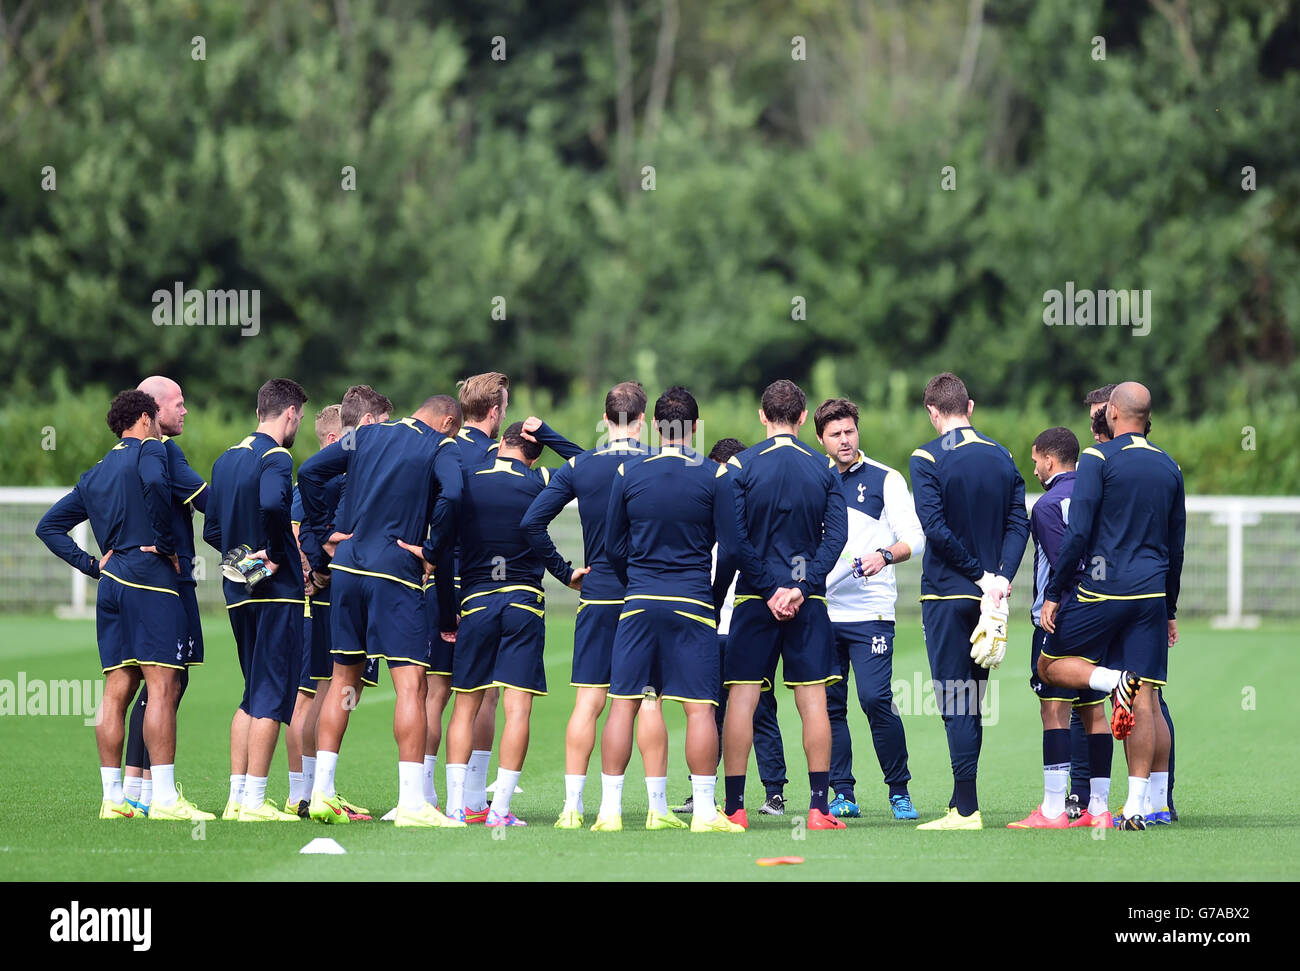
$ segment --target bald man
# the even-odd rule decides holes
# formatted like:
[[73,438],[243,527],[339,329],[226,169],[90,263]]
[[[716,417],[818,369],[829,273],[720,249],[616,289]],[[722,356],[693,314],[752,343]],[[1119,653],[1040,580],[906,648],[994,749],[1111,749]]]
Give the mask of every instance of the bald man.
[[[1176,737],[1172,716],[1168,707],[1165,688],[1160,688],[1155,697],[1170,735],[1167,781],[1161,773],[1153,773],[1152,786],[1163,785],[1167,792],[1168,814],[1157,811],[1148,815],[1146,820],[1149,825],[1175,822],[1179,819],[1174,798],[1176,751]],[[1086,735],[1080,721],[1077,728],[1075,723],[1079,717],[1077,711],[1072,716],[1072,729],[1075,754],[1072,763],[1072,797],[1077,793],[1082,809],[1089,802],[1090,786],[1087,779],[1091,770],[1087,763]],[[1107,421],[1106,408],[1116,384],[1107,384],[1088,393],[1084,401],[1088,406],[1094,441],[1101,443],[1110,441],[1113,435]],[[1144,437],[1150,435],[1151,423],[1148,417],[1143,430]]]
[[[1077,689],[1092,688],[1113,694],[1112,730],[1116,738],[1124,740],[1129,770],[1129,795],[1114,825],[1125,830],[1145,830],[1149,806],[1157,813],[1167,810],[1167,793],[1160,790],[1162,777],[1167,778],[1170,735],[1154,697],[1167,679],[1168,649],[1177,642],[1176,608],[1180,585],[1186,524],[1185,493],[1180,467],[1166,453],[1147,442],[1144,434],[1151,408],[1150,391],[1134,381],[1116,386],[1105,409],[1112,440],[1084,449],[1078,465],[1067,532],[1045,591],[1040,625],[1056,637],[1053,653],[1040,655],[1038,674],[1049,683]],[[1087,570],[1080,580],[1072,574],[1081,556]]]
[[[189,666],[203,664],[203,642],[193,570],[194,554],[193,509],[206,510],[207,484],[191,467],[175,438],[182,434],[187,411],[181,386],[169,377],[153,374],[140,382],[137,389],[153,397],[158,407],[156,422],[166,453],[172,494],[171,517],[179,565],[179,590],[186,618],[186,629],[180,632],[184,657],[177,659],[183,667],[179,674],[179,687],[176,697],[177,707],[187,687]],[[144,717],[148,699],[148,688],[143,686],[130,715],[125,758],[123,789],[127,802],[147,816],[152,800],[152,781],[149,755],[144,740]]]

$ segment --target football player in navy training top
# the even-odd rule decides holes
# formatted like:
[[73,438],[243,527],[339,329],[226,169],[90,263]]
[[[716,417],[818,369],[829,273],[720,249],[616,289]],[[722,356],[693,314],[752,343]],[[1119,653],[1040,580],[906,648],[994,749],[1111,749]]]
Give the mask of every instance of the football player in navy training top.
[[[1127,739],[1125,750],[1129,771],[1129,790],[1121,815],[1113,821],[1119,829],[1144,830],[1147,814],[1167,812],[1167,796],[1153,776],[1167,774],[1170,734],[1153,696],[1167,680],[1168,649],[1177,642],[1176,608],[1180,589],[1186,527],[1185,492],[1180,468],[1169,455],[1146,440],[1144,433],[1151,409],[1150,391],[1134,381],[1117,385],[1105,410],[1112,440],[1083,450],[1077,471],[1068,530],[1046,590],[1041,616],[1042,628],[1056,635],[1053,654],[1042,652],[1038,672],[1051,684],[1113,693],[1112,729],[1116,738]],[[1083,578],[1078,578],[1077,563],[1082,557],[1090,567]]]
[[[172,494],[172,523],[179,569],[178,587],[187,621],[180,636],[185,645],[185,668],[179,675],[177,706],[188,685],[189,667],[203,664],[204,650],[193,564],[194,559],[193,510],[205,511],[207,498],[207,483],[189,464],[176,439],[183,432],[186,410],[182,388],[174,381],[158,374],[144,379],[137,388],[153,397],[158,406],[157,429],[167,453],[168,471]],[[143,721],[148,699],[147,685],[142,688],[129,717],[123,786],[127,802],[147,815],[152,799],[152,781],[149,756],[143,739]]]
[[231,793],[223,818],[244,822],[297,821],[298,815],[281,811],[266,795],[268,772],[281,725],[291,723],[301,665],[305,588],[297,543],[292,530],[292,445],[302,418],[306,394],[298,383],[284,377],[267,381],[257,392],[257,430],[224,452],[214,463],[203,540],[223,554],[242,546],[252,550],[270,572],[253,586],[223,578],[223,588],[244,681],[244,691],[231,726]]
[[982,743],[981,707],[989,669],[1001,662],[1006,646],[1007,595],[1027,545],[1029,531],[1024,499],[1024,482],[1008,450],[970,426],[974,405],[962,380],[947,371],[928,382],[922,399],[938,437],[912,452],[910,471],[916,509],[926,540],[922,572],[922,608],[923,630],[937,699],[947,735],[954,785],[946,815],[917,828],[927,830],[981,830],[977,789],[978,762]]
[[[179,591],[179,558],[176,552],[166,449],[157,437],[157,404],[149,394],[135,390],[118,393],[110,407],[106,421],[118,440],[101,461],[81,476],[76,486],[41,518],[35,532],[50,550],[78,570],[100,581],[97,596],[97,637],[105,685],[96,732],[102,783],[101,819],[144,817],[125,800],[121,780],[125,712],[143,677],[155,703],[144,711],[143,738],[153,758],[154,797],[149,819],[198,821],[216,818],[185,799],[175,782],[176,707],[180,673],[185,670],[186,646],[183,636],[187,623]],[[99,561],[77,546],[67,533],[87,518],[103,556]]]
[[736,549],[740,572],[723,679],[730,692],[724,727],[725,810],[730,820],[746,828],[748,823],[744,805],[745,774],[753,738],[753,718],[760,692],[773,689],[778,659],[782,662],[785,685],[792,689],[801,718],[811,793],[808,828],[843,829],[845,824],[828,813],[831,736],[825,686],[841,679],[834,657],[834,640],[826,604],[826,578],[840,556],[848,536],[846,507],[838,479],[823,458],[798,440],[797,433],[807,417],[805,393],[792,381],[781,379],[764,390],[758,415],[769,437],[727,461],[727,478],[735,498],[737,532]]

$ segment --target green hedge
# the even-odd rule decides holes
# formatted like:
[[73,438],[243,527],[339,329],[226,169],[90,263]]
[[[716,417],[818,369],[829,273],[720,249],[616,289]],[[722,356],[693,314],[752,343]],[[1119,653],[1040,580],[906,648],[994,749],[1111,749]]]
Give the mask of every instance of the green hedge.
[[[1294,421],[1279,409],[1262,409],[1258,414],[1242,409],[1193,421],[1163,421],[1157,412],[1151,440],[1171,453],[1183,468],[1189,494],[1300,494],[1300,442]],[[104,421],[111,392],[101,388],[70,389],[58,380],[54,395],[41,402],[11,402],[0,409],[0,485],[66,485],[101,458],[114,441]],[[905,471],[912,449],[935,436],[919,404],[920,390],[899,381],[875,383],[876,401],[861,388],[833,387],[825,375],[815,374],[809,392],[810,408],[835,393],[852,397],[862,405],[861,436],[863,448],[874,458]],[[973,425],[1010,448],[1032,492],[1037,490],[1029,454],[1033,438],[1046,427],[1067,423],[1086,445],[1091,439],[1083,406],[1066,413],[1049,413],[1039,405],[1018,409],[982,409],[977,400]],[[187,428],[181,442],[193,466],[206,477],[219,453],[253,430],[255,422],[251,407],[242,412],[233,401],[188,400]],[[574,393],[558,407],[548,394],[516,387],[508,417],[514,421],[536,412],[573,440],[587,446],[596,444],[604,397]],[[700,442],[706,450],[716,439],[731,436],[751,445],[764,434],[757,420],[757,393],[748,397],[732,393],[702,400]],[[310,424],[316,410],[337,399],[306,382],[310,397],[303,431],[292,449],[299,463],[317,448]],[[416,403],[397,401],[398,413],[407,415]],[[810,420],[802,438],[816,446]]]

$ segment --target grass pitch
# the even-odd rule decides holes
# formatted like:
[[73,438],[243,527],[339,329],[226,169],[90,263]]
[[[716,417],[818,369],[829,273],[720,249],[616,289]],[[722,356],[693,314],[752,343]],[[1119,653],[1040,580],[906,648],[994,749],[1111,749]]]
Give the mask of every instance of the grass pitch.
[[[573,693],[568,683],[573,608],[554,605],[548,623],[547,673],[552,693],[535,704],[531,748],[513,808],[531,826],[506,830],[398,830],[384,822],[327,828],[311,822],[256,825],[213,822],[196,831],[186,824],[104,823],[96,819],[100,791],[92,729],[77,715],[8,714],[1,717],[0,877],[7,880],[674,880],[1294,880],[1300,877],[1300,780],[1293,766],[1300,711],[1289,689],[1300,681],[1295,628],[1224,632],[1188,623],[1172,656],[1169,701],[1177,727],[1177,824],[1145,834],[1009,831],[1004,824],[1027,814],[1041,799],[1041,733],[1036,700],[1027,685],[1028,622],[1016,617],[1007,661],[995,677],[981,763],[980,794],[986,830],[976,833],[923,833],[890,818],[864,715],[851,711],[862,819],[849,821],[848,832],[805,832],[795,824],[802,812],[775,819],[755,813],[763,793],[754,766],[749,769],[750,832],[735,837],[641,830],[647,804],[638,755],[628,769],[622,834],[554,831],[552,824],[563,800],[563,738]],[[181,710],[178,776],[189,798],[219,815],[228,791],[228,725],[241,690],[232,637],[224,615],[205,616],[207,665],[195,670]],[[894,676],[907,733],[914,800],[924,820],[937,816],[950,795],[951,779],[942,724],[914,695],[929,676],[917,620],[900,620]],[[0,620],[0,676],[15,693],[21,672],[26,681],[99,678],[93,622],[7,616]],[[338,771],[341,789],[380,815],[393,806],[397,791],[396,752],[391,733],[393,691],[387,676],[379,689],[368,689],[352,719]],[[806,769],[791,692],[777,689],[790,781],[785,794],[793,808],[807,807]],[[688,794],[680,706],[669,705],[671,803]],[[344,856],[301,856],[297,851],[315,836],[333,836],[348,850]],[[274,761],[268,794],[282,803],[287,794],[287,764],[282,743]],[[599,802],[599,745],[586,789],[588,825]],[[757,868],[757,857],[804,856],[802,866]],[[1125,794],[1124,763],[1117,745],[1112,809]],[[437,789],[446,796],[441,759]]]

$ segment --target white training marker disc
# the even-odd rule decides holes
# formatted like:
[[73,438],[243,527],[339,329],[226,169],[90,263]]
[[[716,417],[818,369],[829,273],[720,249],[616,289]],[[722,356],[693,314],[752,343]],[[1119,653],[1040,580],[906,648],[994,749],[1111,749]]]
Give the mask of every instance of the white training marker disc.
[[300,854],[317,854],[338,855],[345,854],[346,850],[332,838],[324,837],[319,837],[313,839],[300,850]]
[[[496,782],[495,779],[492,783],[485,787],[485,792],[490,793],[495,793]],[[523,792],[522,788],[516,784],[514,791],[515,794],[519,794]]]

